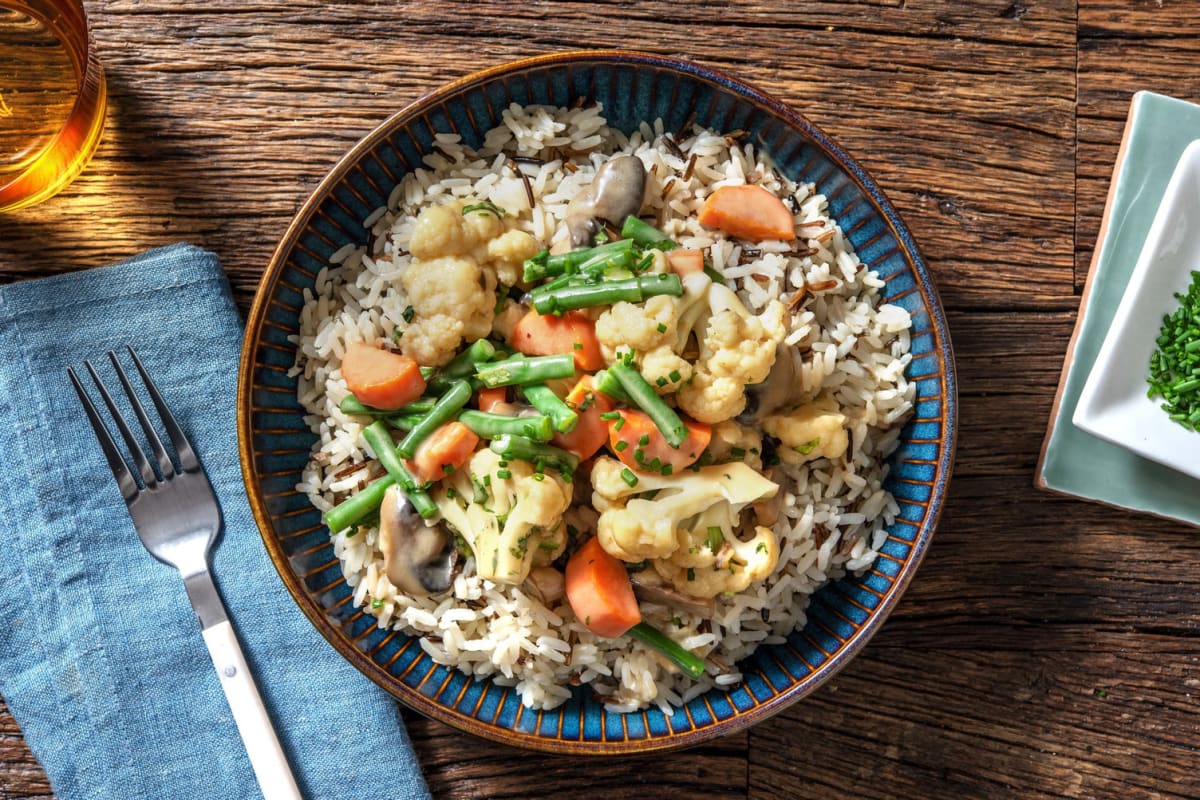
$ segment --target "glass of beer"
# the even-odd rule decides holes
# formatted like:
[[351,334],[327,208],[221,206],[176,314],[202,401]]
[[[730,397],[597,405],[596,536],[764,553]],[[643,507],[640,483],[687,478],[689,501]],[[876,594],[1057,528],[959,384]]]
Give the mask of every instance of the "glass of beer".
[[96,148],[104,123],[106,92],[103,70],[94,53],[82,0],[0,0],[0,214],[44,201],[68,185],[86,165]]

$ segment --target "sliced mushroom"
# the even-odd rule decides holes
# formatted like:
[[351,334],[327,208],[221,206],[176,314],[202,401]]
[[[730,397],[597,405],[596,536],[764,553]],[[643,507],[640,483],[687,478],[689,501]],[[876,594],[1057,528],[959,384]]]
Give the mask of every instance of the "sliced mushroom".
[[646,171],[642,161],[636,156],[623,155],[610,159],[596,173],[591,184],[577,194],[569,203],[566,214],[566,222],[572,246],[577,248],[591,245],[595,234],[599,229],[598,219],[608,221],[619,228],[628,216],[637,215],[641,208],[645,191]]
[[707,619],[711,618],[715,612],[715,601],[711,598],[699,598],[684,594],[663,582],[660,576],[652,570],[644,570],[630,574],[635,595],[642,601],[664,605]]
[[385,573],[395,587],[412,595],[425,595],[443,592],[450,588],[456,556],[452,538],[442,525],[430,525],[418,515],[406,497],[393,484],[386,492],[380,508],[379,546],[383,554]]
[[531,568],[524,584],[524,588],[544,605],[549,606],[563,597],[565,593],[565,578],[559,570],[549,566],[541,566]]
[[796,396],[798,377],[795,361],[791,352],[791,348],[781,342],[777,347],[775,360],[766,378],[762,382],[748,386],[746,390],[747,398],[744,410],[734,418],[742,425],[753,425],[760,422],[766,417],[783,407],[796,404],[801,399]]

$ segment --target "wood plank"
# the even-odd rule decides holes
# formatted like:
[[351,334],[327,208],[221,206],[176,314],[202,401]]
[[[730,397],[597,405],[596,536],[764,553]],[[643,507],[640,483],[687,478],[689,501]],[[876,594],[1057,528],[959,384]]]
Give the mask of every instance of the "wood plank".
[[[370,48],[372,71],[367,81],[336,47],[314,47],[324,37],[335,41],[368,11],[341,4],[322,11],[316,20],[272,4],[197,16],[143,4],[111,3],[97,23],[96,37],[107,54],[113,100],[108,133],[90,170],[40,219],[37,211],[0,221],[0,280],[15,278],[30,263],[52,263],[55,270],[78,269],[183,238],[214,250],[227,266],[243,304],[290,216],[317,182],[355,140],[406,102],[465,71],[459,62],[430,65],[421,48],[402,46],[420,35],[454,48],[468,34],[495,55],[490,63],[530,52],[515,46],[514,33],[526,20],[509,6],[467,5],[448,27],[434,4],[416,4],[402,17],[384,14],[372,24],[377,36],[398,42],[394,47]],[[1032,12],[1017,22],[1002,15],[1008,4],[990,3],[991,16],[949,14],[935,2],[909,18],[907,10],[885,9],[897,27],[885,36],[874,29],[838,28],[832,5],[815,13],[801,30],[765,23],[732,28],[734,40],[780,54],[770,68],[730,47],[730,25],[714,10],[683,25],[656,25],[637,16],[629,21],[630,42],[653,42],[655,51],[683,51],[703,63],[726,67],[794,104],[861,158],[908,220],[952,307],[1069,308],[1073,289],[1062,268],[1074,257],[1069,242],[1075,218],[1069,195],[1045,192],[1045,175],[1069,173],[1073,157],[1074,52],[1059,28],[1040,29]],[[585,44],[607,43],[598,13],[576,8],[553,26],[559,36]],[[172,35],[150,36],[135,49],[120,46],[125,27],[150,17]],[[327,97],[336,96],[344,117],[330,126]],[[270,41],[254,39],[254,30],[270,23],[277,32]],[[980,32],[984,20],[998,31],[1019,30],[1022,35]],[[60,224],[70,218],[88,218],[87,227]],[[763,9],[750,3],[743,11],[756,19]],[[879,96],[888,97],[888,114],[878,113]],[[1007,87],[1003,94],[989,90],[1000,79]]]
[[1031,653],[1022,648],[974,653],[930,647],[871,647],[819,693],[751,731],[751,796],[810,798],[837,796],[868,798],[918,797],[928,798],[1197,797],[1193,771],[1196,756],[1192,693],[1197,689],[1196,653],[1156,654],[1154,640],[1134,634],[1122,638],[1119,650],[1047,651]]
[[1188,3],[1127,3],[1108,0],[1081,0],[1079,11],[1079,56],[1078,133],[1081,153],[1077,167],[1077,214],[1075,284],[1078,291],[1082,290],[1095,246],[1118,144],[1133,94],[1140,90],[1153,91],[1198,103],[1200,98],[1192,73],[1200,55],[1200,24],[1195,7]]
[[54,800],[48,779],[24,740],[20,729],[2,697],[0,697],[0,798],[7,800]]

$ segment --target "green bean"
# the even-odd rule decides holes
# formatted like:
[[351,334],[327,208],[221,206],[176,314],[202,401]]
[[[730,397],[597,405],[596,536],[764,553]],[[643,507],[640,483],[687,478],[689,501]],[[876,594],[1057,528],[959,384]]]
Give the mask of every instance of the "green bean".
[[522,387],[522,391],[531,405],[551,420],[555,431],[562,433],[570,433],[578,423],[578,414],[561,399],[545,384],[531,384]]
[[679,276],[673,273],[642,276],[622,279],[558,286],[547,290],[540,287],[531,292],[533,306],[539,314],[561,313],[568,310],[603,305],[609,305],[620,301],[631,302],[641,302],[649,297],[659,295],[681,296],[683,292]]
[[634,404],[633,400],[624,389],[614,375],[608,370],[599,370],[593,377],[593,381],[598,391],[612,398],[630,405]]
[[628,250],[617,254],[600,254],[586,261],[579,266],[578,273],[594,278],[600,278],[609,273],[624,271],[628,272],[633,269],[637,261],[632,250]]
[[423,417],[419,423],[409,431],[397,447],[397,453],[404,458],[412,458],[419,444],[441,425],[453,419],[470,398],[473,392],[471,384],[465,380],[459,380],[454,382],[429,413]]
[[479,339],[474,342],[466,349],[454,357],[450,362],[439,368],[429,383],[430,390],[436,394],[443,394],[454,381],[470,377],[477,370],[477,365],[486,362],[497,354],[497,349],[494,344],[486,339]]
[[631,215],[624,221],[621,232],[622,236],[626,239],[632,239],[644,248],[655,249],[665,252],[676,248],[677,244],[656,228],[643,221],[635,216]]
[[534,283],[548,278],[578,272],[580,266],[590,260],[608,256],[617,256],[623,253],[632,254],[636,243],[628,238],[589,248],[569,251],[565,253],[552,255],[546,250],[541,251],[532,258],[524,262],[523,280],[528,283]]
[[357,524],[380,506],[387,489],[397,482],[390,474],[376,480],[360,491],[352,495],[324,514],[325,522],[331,532],[337,533]]
[[339,408],[342,412],[347,414],[385,417],[398,414],[402,415],[421,414],[427,413],[434,405],[436,398],[428,397],[423,397],[397,410],[386,410],[374,408],[364,404],[352,394],[345,397],[339,404]]
[[543,415],[516,417],[467,409],[461,412],[458,419],[478,436],[489,439],[494,439],[506,434],[517,435],[543,442],[551,439],[554,431],[550,417]]
[[489,448],[506,460],[523,460],[533,463],[538,472],[547,467],[554,469],[570,480],[579,462],[578,457],[567,451],[557,447],[519,436],[505,435],[494,440],[489,444]]
[[425,412],[420,414],[397,414],[382,418],[390,427],[407,432],[414,428],[424,418],[424,414],[429,412]]
[[705,673],[704,661],[652,626],[645,622],[640,622],[628,631],[630,635],[661,653],[687,673],[693,679],[701,677]]
[[491,388],[510,385],[523,385],[542,382],[549,380],[572,377],[575,371],[574,357],[571,353],[527,358],[523,356],[515,356],[504,360],[480,365],[475,374],[484,386]]
[[395,481],[421,517],[428,518],[437,513],[436,506],[401,460],[397,452],[397,448],[383,421],[376,421],[362,431],[362,435],[388,473]]
[[639,407],[649,416],[672,448],[679,448],[688,437],[688,429],[673,409],[667,405],[635,368],[623,362],[616,362],[608,369],[635,403]]

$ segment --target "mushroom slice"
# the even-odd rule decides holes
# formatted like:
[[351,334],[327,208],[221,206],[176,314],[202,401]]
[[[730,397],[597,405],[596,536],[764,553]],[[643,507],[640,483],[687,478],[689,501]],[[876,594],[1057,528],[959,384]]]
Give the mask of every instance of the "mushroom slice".
[[386,577],[395,587],[411,595],[418,596],[443,592],[449,589],[452,580],[455,555],[452,539],[441,525],[430,525],[416,513],[411,504],[395,484],[386,490],[380,509],[379,546],[382,552]]
[[540,566],[531,568],[523,587],[544,605],[549,606],[562,598],[565,593],[565,578],[560,571],[550,566]]
[[754,425],[784,406],[796,404],[801,398],[796,397],[799,378],[790,347],[781,342],[777,347],[774,361],[766,378],[761,382],[746,387],[747,402],[743,411],[734,418],[742,425]]
[[566,213],[566,223],[572,247],[590,246],[599,227],[596,220],[601,219],[620,227],[628,216],[636,216],[640,210],[643,202],[646,182],[646,170],[639,157],[627,155],[611,158],[598,169],[590,185],[579,191],[569,204]]
[[647,569],[629,574],[637,599],[647,602],[665,605],[710,620],[715,612],[715,601],[711,598],[698,598],[681,593],[663,582],[656,572]]

